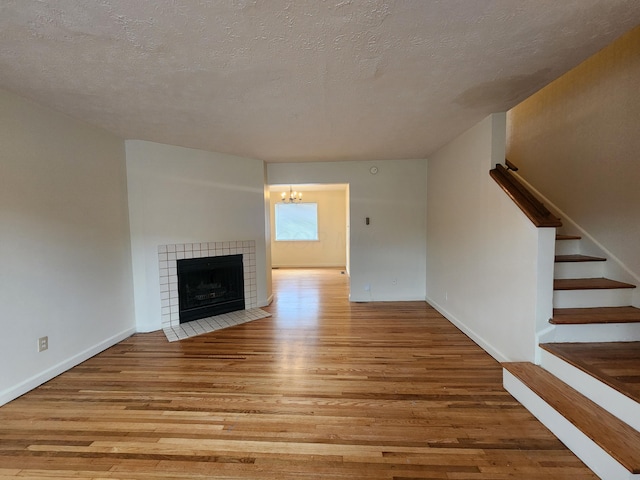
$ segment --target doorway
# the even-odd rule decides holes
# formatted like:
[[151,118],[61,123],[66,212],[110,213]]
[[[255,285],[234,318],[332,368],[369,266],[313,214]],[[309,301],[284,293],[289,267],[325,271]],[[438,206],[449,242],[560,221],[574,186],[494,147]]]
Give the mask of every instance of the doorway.
[[[349,211],[349,184],[297,184],[293,185],[269,185],[271,240],[271,263],[273,268],[340,268],[349,273],[350,218]],[[297,218],[301,218],[302,210],[307,210],[309,218],[298,220],[301,228],[314,230],[311,224],[315,219],[316,236],[308,232],[295,232]],[[287,202],[291,192],[295,192],[297,200],[291,203]],[[290,212],[292,220],[286,226],[294,229],[283,227]],[[296,209],[300,204],[306,208]],[[313,218],[314,205],[316,217]]]

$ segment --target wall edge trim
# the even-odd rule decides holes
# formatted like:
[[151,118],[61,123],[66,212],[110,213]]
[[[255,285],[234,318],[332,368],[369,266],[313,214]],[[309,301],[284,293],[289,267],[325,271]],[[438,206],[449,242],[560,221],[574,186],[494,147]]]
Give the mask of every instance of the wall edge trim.
[[112,336],[45,370],[35,375],[12,387],[6,389],[0,393],[0,406],[4,405],[70,369],[75,366],[105,350],[136,333],[136,329],[131,327]]

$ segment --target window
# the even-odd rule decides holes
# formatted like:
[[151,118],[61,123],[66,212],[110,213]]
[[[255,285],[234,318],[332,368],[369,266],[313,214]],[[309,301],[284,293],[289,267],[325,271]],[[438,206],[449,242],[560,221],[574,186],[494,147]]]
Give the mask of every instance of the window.
[[300,203],[296,204],[280,203],[275,204],[275,241],[318,241],[317,209],[317,203]]

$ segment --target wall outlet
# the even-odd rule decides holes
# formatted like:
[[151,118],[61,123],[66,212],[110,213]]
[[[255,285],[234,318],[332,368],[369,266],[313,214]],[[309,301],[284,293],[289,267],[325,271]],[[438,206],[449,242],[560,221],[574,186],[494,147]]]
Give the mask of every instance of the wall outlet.
[[48,349],[48,336],[43,336],[45,337],[40,337],[38,340],[38,352],[40,352],[44,351]]

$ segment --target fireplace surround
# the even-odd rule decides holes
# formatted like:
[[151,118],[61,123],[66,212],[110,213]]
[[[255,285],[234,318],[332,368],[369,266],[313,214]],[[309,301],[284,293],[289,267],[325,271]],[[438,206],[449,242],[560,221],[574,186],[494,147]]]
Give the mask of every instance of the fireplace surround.
[[244,241],[210,242],[158,245],[158,259],[162,324],[162,328],[172,327],[180,325],[178,287],[177,260],[234,255],[242,255],[244,284],[245,310],[257,308],[256,257],[256,247],[255,240],[246,240]]

